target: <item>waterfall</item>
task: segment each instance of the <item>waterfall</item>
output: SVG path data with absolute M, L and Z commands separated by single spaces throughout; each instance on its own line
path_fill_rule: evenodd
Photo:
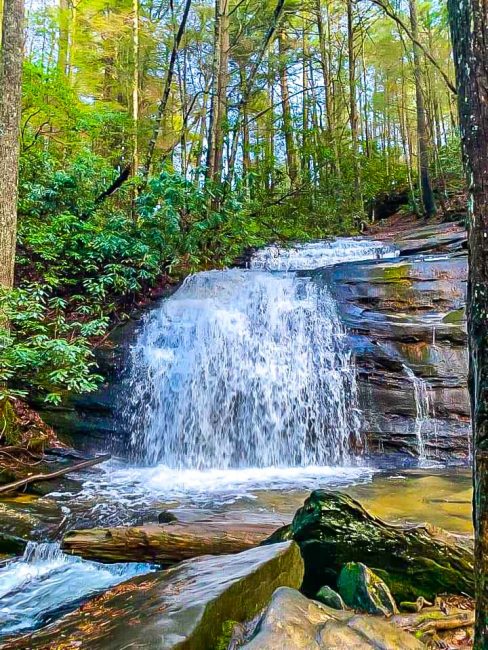
M 202 272 L 187 279 L 177 293 L 150 316 L 134 349 L 128 411 L 134 443 L 143 459 L 150 463 L 162 462 L 170 467 L 203 469 L 216 468 L 320 465 L 341 463 L 347 458 L 351 437 L 356 437 L 359 427 L 356 405 L 356 380 L 345 332 L 337 313 L 336 306 L 327 288 L 320 288 L 308 279 L 289 274 L 275 274 L 241 270 Z
M 424 460 L 426 456 L 424 434 L 424 425 L 429 422 L 432 410 L 428 384 L 425 380 L 415 375 L 412 369 L 405 365 L 403 365 L 405 373 L 411 382 L 413 387 L 416 411 L 415 432 L 417 440 L 417 448 L 420 462 Z

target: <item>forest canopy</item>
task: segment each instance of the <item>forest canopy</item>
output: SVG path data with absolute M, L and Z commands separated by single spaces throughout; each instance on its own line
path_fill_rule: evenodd
M 37 0 L 27 5 L 23 71 L 19 196 L 15 288 L 2 292 L 2 307 L 5 314 L 0 353 L 0 386 L 4 397 L 25 395 L 27 391 L 57 404 L 66 392 L 93 390 L 99 381 L 92 354 L 93 346 L 151 290 L 199 269 L 232 264 L 246 249 L 275 240 L 295 240 L 339 234 L 354 234 L 375 217 L 379 198 L 398 195 L 419 215 L 430 216 L 463 186 L 447 13 L 444 3 L 376 0 L 271 0 L 186 0 L 177 3 L 140 0 Z

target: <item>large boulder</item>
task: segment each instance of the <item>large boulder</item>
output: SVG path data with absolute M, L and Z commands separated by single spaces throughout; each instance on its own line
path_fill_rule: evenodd
M 341 493 L 318 490 L 313 492 L 296 514 L 290 527 L 279 531 L 269 538 L 268 543 L 291 537 L 299 544 L 305 564 L 304 593 L 313 597 L 324 584 L 337 589 L 338 575 L 346 562 L 362 562 L 372 569 L 388 586 L 397 602 L 415 601 L 420 595 L 429 600 L 442 593 L 474 593 L 473 555 L 470 542 L 428 525 L 405 527 L 391 525 L 369 514 L 357 501 Z
M 280 588 L 273 595 L 271 602 L 259 623 L 254 636 L 243 648 L 247 650 L 315 650 L 352 648 L 358 650 L 420 650 L 426 646 L 413 636 L 400 629 L 383 618 L 366 615 L 358 615 L 350 611 L 339 611 L 308 599 L 297 591 L 289 588 Z
M 297 587 L 302 583 L 303 565 L 298 547 L 292 541 L 277 545 L 255 548 L 236 555 L 222 556 L 208 556 L 186 561 L 168 570 L 137 577 L 119 585 L 95 598 L 49 627 L 0 646 L 4 650 L 11 649 L 49 650 L 53 648 L 79 648 L 89 650 L 118 650 L 122 648 L 145 648 L 155 650 L 203 650 L 215 647 L 230 621 L 243 621 L 253 617 L 266 606 L 276 588 L 282 586 Z

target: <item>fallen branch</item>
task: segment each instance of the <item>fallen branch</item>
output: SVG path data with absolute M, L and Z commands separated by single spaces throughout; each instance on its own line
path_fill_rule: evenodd
M 110 459 L 112 455 L 106 454 L 95 458 L 84 461 L 75 465 L 46 474 L 38 474 L 27 477 L 5 485 L 0 486 L 0 493 L 3 493 L 17 490 L 32 483 L 54 479 L 72 472 L 78 471 L 101 463 Z

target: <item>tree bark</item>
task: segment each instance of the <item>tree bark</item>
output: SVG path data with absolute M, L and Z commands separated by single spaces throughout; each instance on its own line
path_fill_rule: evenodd
M 67 71 L 68 59 L 69 37 L 69 9 L 68 0 L 59 0 L 59 25 L 58 48 L 57 66 L 59 71 L 62 75 L 65 75 Z
M 152 562 L 156 561 L 165 564 L 173 564 L 180 561 L 208 554 L 217 555 L 240 552 L 257 546 L 273 532 L 276 526 L 269 524 L 244 524 L 240 522 L 206 522 L 186 523 L 174 522 L 164 525 L 149 525 L 137 527 L 122 527 L 103 529 L 76 530 L 68 532 L 63 539 L 62 546 L 64 551 L 84 558 L 106 562 L 120 562 L 131 561 Z
M 163 92 L 158 108 L 155 120 L 151 139 L 148 146 L 148 150 L 144 166 L 142 170 L 143 181 L 142 186 L 146 185 L 153 159 L 154 153 L 162 122 L 171 92 L 171 87 L 173 79 L 177 55 L 183 38 L 190 9 L 192 0 L 186 0 L 178 30 L 175 36 L 164 83 Z
M 283 129 L 285 140 L 288 173 L 292 187 L 295 186 L 298 180 L 298 163 L 294 137 L 293 132 L 293 124 L 288 83 L 285 35 L 284 30 L 280 30 L 278 39 L 279 45 L 279 70 L 283 124 Z
M 2 25 L 2 42 L 0 72 L 0 227 L 0 286 L 8 288 L 13 286 L 16 243 L 18 186 L 18 171 L 20 148 L 20 122 L 21 114 L 23 49 L 24 31 L 24 0 L 5 0 Z
M 133 150 L 132 171 L 133 175 L 137 175 L 139 167 L 139 140 L 138 136 L 139 126 L 139 63 L 140 35 L 139 0 L 133 0 L 133 28 L 132 32 L 133 42 L 133 70 L 132 93 L 132 109 L 133 131 Z
M 422 84 L 421 57 L 421 51 L 418 45 L 418 24 L 416 0 L 409 0 L 409 4 L 411 28 L 413 39 L 414 72 L 415 76 L 416 102 L 418 147 L 419 165 L 419 171 L 422 203 L 426 217 L 432 217 L 436 212 L 436 207 L 431 183 L 429 165 L 429 138 L 428 134 Z
M 360 173 L 358 141 L 359 141 L 358 128 L 359 123 L 356 93 L 356 62 L 354 36 L 355 36 L 353 9 L 353 0 L 347 0 L 348 45 L 349 90 L 349 106 L 352 149 L 354 172 L 354 186 L 356 198 L 360 200 Z
M 229 34 L 229 23 L 228 0 L 216 0 L 215 13 L 215 34 L 213 76 L 214 77 L 212 95 L 209 130 L 207 158 L 207 179 L 217 184 L 221 182 L 222 176 L 224 129 L 227 113 L 227 88 L 229 80 L 229 51 L 230 47 Z
M 488 648 L 488 329 L 487 325 L 488 311 L 488 5 L 485 0 L 448 0 L 448 4 L 457 81 L 461 132 L 469 191 L 468 234 L 469 260 L 468 293 L 467 299 L 470 360 L 470 372 L 469 385 L 471 398 L 474 456 L 474 508 L 476 607 L 475 648 Z

